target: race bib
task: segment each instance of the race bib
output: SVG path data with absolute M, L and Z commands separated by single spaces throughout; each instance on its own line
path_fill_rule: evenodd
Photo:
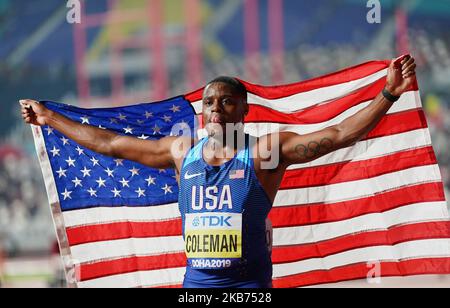
M 198 214 L 186 214 L 185 221 L 185 251 L 190 265 L 197 268 L 219 268 L 231 266 L 233 260 L 239 260 L 242 256 L 242 214 L 230 213 L 200 213 Z

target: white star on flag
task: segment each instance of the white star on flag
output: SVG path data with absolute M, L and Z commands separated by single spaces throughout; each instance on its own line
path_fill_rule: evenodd
M 121 121 L 125 121 L 127 118 L 128 117 L 120 113 L 118 117 L 117 118 Z
M 163 191 L 164 189 L 165 195 L 169 193 L 173 193 L 171 189 L 173 188 L 167 184 L 166 183 L 165 187 L 161 188 Z
M 148 186 L 157 184 L 155 182 L 156 178 L 149 176 L 149 178 L 144 181 L 147 181 L 148 185 Z
M 146 140 L 150 137 L 143 134 L 139 137 L 138 138 L 138 139 L 145 140 Z
M 152 117 L 153 117 L 153 113 L 146 111 L 145 113 L 145 117 L 148 119 Z
M 84 149 L 81 149 L 78 145 L 76 149 L 78 151 L 78 155 L 82 156 L 80 155 L 84 154 Z
M 79 186 L 82 187 L 82 180 L 81 180 L 76 177 L 74 180 L 71 181 L 75 184 L 75 188 Z
M 60 179 L 62 177 L 67 177 L 66 174 L 67 170 L 63 170 L 61 166 L 58 172 L 57 170 L 56 173 L 58 173 Z
M 69 168 L 70 166 L 75 167 L 75 160 L 74 160 L 70 157 L 66 160 L 65 160 L 68 164 Z
M 64 137 L 63 136 L 60 140 L 62 141 L 64 146 L 69 144 L 69 139 L 68 139 Z
M 145 190 L 142 190 L 141 188 L 137 188 L 139 189 L 134 192 L 138 193 L 138 198 L 142 197 L 143 195 L 145 198 Z
M 114 193 L 114 197 L 121 197 L 121 191 L 116 189 L 117 188 L 113 188 L 115 189 L 110 191 Z
M 116 166 L 123 166 L 123 161 L 125 160 L 121 159 L 115 159 L 114 161 L 116 164 Z
M 113 124 L 118 124 L 118 123 L 117 119 L 113 118 L 110 118 L 110 123 L 112 124 L 115 123 Z
M 86 116 L 83 116 L 82 118 L 81 116 L 82 124 L 90 124 L 89 119 L 90 118 Z
M 159 134 L 161 130 L 161 128 L 155 124 L 155 126 L 151 129 L 155 132 L 152 134 L 156 135 L 154 134 Z
M 172 117 L 170 116 L 165 115 L 163 118 L 163 119 L 166 123 L 170 123 L 172 120 L 171 121 Z
M 93 163 L 94 168 L 96 165 L 99 165 L 99 160 L 95 159 L 95 157 L 93 157 L 89 160 Z
M 123 128 L 125 132 L 125 134 L 133 134 L 133 127 L 132 129 L 129 125 L 127 128 Z
M 134 166 L 133 169 L 131 169 L 128 171 L 132 173 L 131 174 L 132 177 L 136 175 L 140 175 L 139 174 L 140 169 L 136 169 Z
M 52 150 L 50 152 L 52 153 L 53 157 L 58 156 L 60 156 L 60 149 L 58 149 L 54 146 Z
M 87 190 L 91 197 L 95 196 L 96 198 L 97 196 L 97 191 L 96 191 L 91 188 L 88 190 Z
M 71 195 L 72 191 L 68 191 L 67 188 L 66 188 L 63 194 L 62 192 L 61 195 L 63 195 L 65 201 L 67 199 L 72 199 L 70 195 Z
M 103 187 L 107 187 L 106 186 L 105 184 L 106 180 L 104 180 L 100 177 L 99 179 L 94 182 L 97 182 L 99 186 L 99 188 L 103 186 Z
M 80 171 L 83 173 L 83 177 L 88 177 L 86 176 L 90 177 L 90 175 L 91 177 L 90 172 L 93 170 L 87 169 L 87 167 L 84 167 L 84 169 Z
M 110 177 L 114 177 L 113 172 L 114 174 L 114 170 L 110 170 L 108 167 L 106 170 L 104 170 L 108 175 Z
M 47 131 L 48 136 L 49 136 L 53 133 L 54 129 L 50 127 L 48 127 L 44 129 Z
M 174 113 L 179 112 L 181 112 L 180 109 L 182 107 L 174 105 L 173 106 L 170 110 Z
M 121 179 L 123 180 L 119 181 L 122 185 L 124 187 L 130 187 L 128 183 L 130 182 L 128 181 L 123 178 Z

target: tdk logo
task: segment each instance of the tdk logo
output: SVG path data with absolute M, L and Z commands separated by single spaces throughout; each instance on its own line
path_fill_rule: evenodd
M 225 217 L 221 216 L 200 216 L 202 217 L 197 217 L 193 219 L 192 224 L 195 227 L 200 227 L 198 226 L 205 227 L 230 227 L 232 226 L 230 222 L 232 216 Z

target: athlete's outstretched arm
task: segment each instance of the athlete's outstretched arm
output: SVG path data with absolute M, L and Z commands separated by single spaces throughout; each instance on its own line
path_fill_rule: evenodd
M 394 103 L 387 99 L 381 92 L 371 104 L 354 115 L 348 118 L 339 124 L 310 134 L 300 135 L 293 133 L 280 133 L 281 160 L 284 166 L 309 162 L 336 150 L 350 146 L 367 136 L 375 127 L 391 107 Z M 416 65 L 413 57 L 407 56 L 401 61 L 401 67 L 396 68 L 395 61 L 391 62 L 388 73 L 386 86 L 386 90 L 393 96 L 399 96 L 410 87 L 414 80 L 415 71 Z
M 91 150 L 104 155 L 138 162 L 144 165 L 155 168 L 174 168 L 176 164 L 172 150 L 172 144 L 178 137 L 167 137 L 156 141 L 146 140 L 142 140 L 132 137 L 119 135 L 113 132 L 88 125 L 84 125 L 71 120 L 56 112 L 50 110 L 36 101 L 32 100 L 20 100 L 22 106 L 21 110 L 23 119 L 26 123 L 41 126 L 46 125 L 50 126 L 69 138 L 75 141 L 81 145 Z

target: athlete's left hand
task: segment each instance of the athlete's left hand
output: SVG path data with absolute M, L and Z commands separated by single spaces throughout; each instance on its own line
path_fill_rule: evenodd
M 396 59 L 392 60 L 388 72 L 387 79 L 386 88 L 392 95 L 397 96 L 401 96 L 412 84 L 415 80 L 415 73 L 416 66 L 415 59 L 409 55 L 403 57 L 400 62 Z

